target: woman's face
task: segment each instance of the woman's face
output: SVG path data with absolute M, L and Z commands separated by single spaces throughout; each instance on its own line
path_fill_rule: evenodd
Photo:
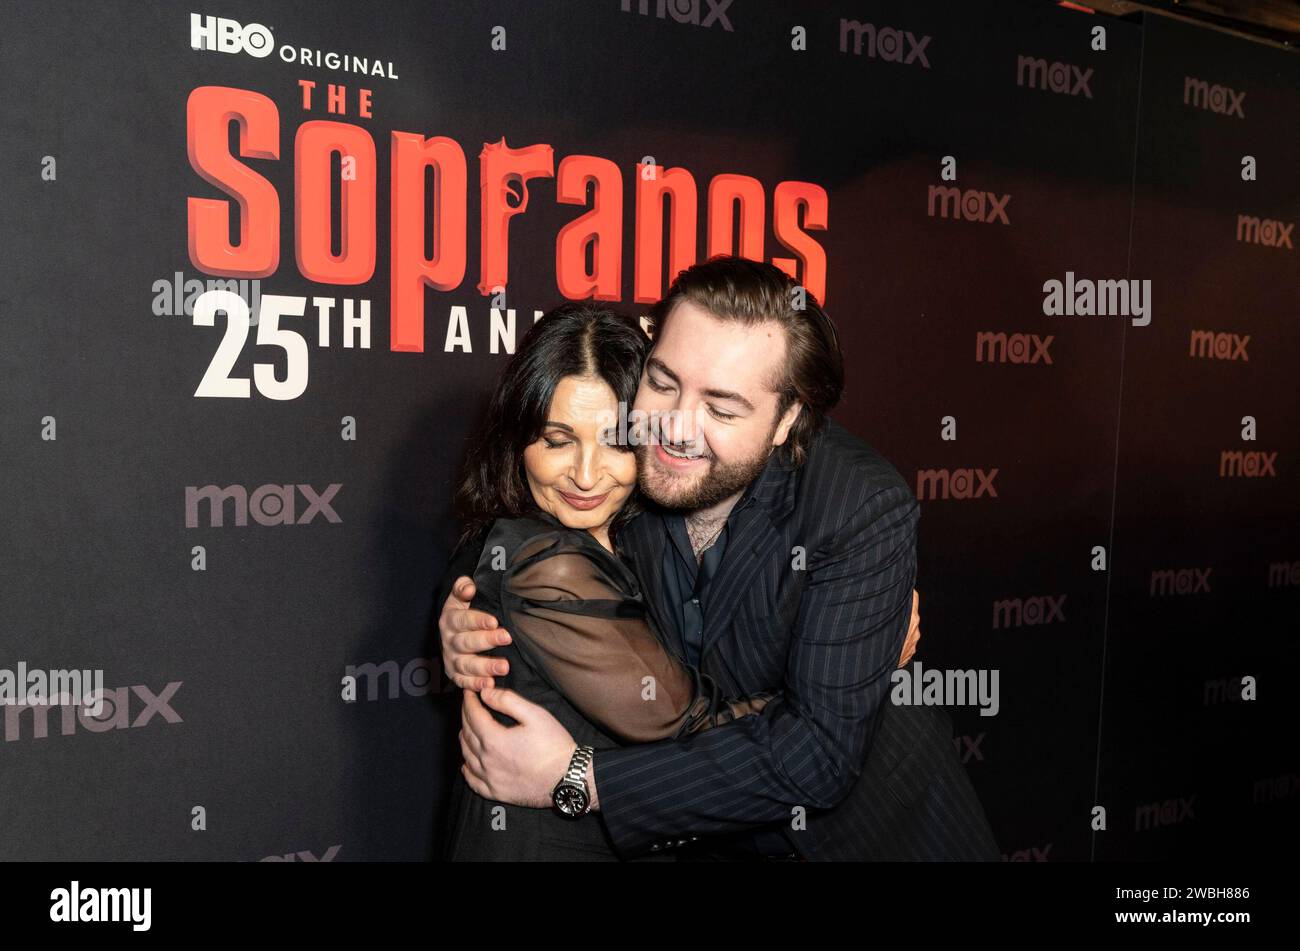
M 564 377 L 557 385 L 541 437 L 524 450 L 524 465 L 529 486 L 536 504 L 568 527 L 606 535 L 610 523 L 635 487 L 637 474 L 636 455 L 628 448 L 602 444 L 600 436 L 618 416 L 617 398 L 610 386 L 598 377 Z

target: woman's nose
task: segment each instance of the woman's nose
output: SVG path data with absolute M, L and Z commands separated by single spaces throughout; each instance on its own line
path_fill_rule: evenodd
M 595 447 L 584 447 L 579 451 L 571 477 L 576 487 L 583 491 L 588 491 L 594 488 L 600 477 L 598 454 Z

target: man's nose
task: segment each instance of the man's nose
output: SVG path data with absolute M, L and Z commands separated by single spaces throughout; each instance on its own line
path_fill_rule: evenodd
M 675 407 L 664 415 L 661 431 L 665 442 L 680 445 L 690 445 L 698 440 L 700 432 L 694 407 L 685 400 L 680 400 Z

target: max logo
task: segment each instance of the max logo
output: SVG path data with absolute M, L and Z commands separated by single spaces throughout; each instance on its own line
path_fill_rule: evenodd
M 909 31 L 902 31 L 889 27 L 877 29 L 876 25 L 841 18 L 839 52 L 848 52 L 848 36 L 853 35 L 853 55 L 861 55 L 863 36 L 867 37 L 867 57 L 879 58 L 888 62 L 900 62 L 907 65 L 917 62 L 924 68 L 929 69 L 930 64 L 924 50 L 932 38 L 930 35 L 922 35 L 919 40 Z M 904 39 L 909 47 L 905 57 L 903 52 Z
M 1087 98 L 1092 99 L 1089 83 L 1094 71 L 1092 68 L 1082 70 L 1075 65 L 1062 62 L 1049 63 L 1043 59 L 1021 54 L 1017 59 L 1017 86 L 1050 90 L 1055 93 L 1075 96 L 1081 93 Z
M 268 856 L 259 861 L 266 862 L 331 862 L 341 849 L 341 845 L 335 845 L 328 848 L 322 857 L 318 858 L 310 851 L 305 851 Z
M 1237 92 L 1230 88 L 1218 85 L 1212 85 L 1205 81 L 1190 77 L 1184 77 L 1184 104 L 1197 108 L 1207 109 L 1217 114 L 1229 116 L 1235 115 L 1244 120 L 1244 113 L 1242 106 L 1246 92 Z
M 928 191 L 928 216 L 987 223 L 999 222 L 1009 226 L 1009 219 L 1006 213 L 1006 206 L 1010 198 L 1009 194 L 999 195 L 993 192 L 971 189 L 961 192 L 957 187 L 932 185 Z
M 987 495 L 995 499 L 998 495 L 992 482 L 1000 470 L 996 468 L 989 470 L 964 468 L 952 470 L 946 469 L 918 470 L 916 494 L 918 500 L 929 499 L 972 499 Z
M 1009 854 L 1002 854 L 1002 861 L 1021 862 L 1048 862 L 1048 855 L 1053 844 L 1049 842 L 1040 850 L 1037 846 L 1032 846 L 1027 850 L 1019 850 Z
M 955 751 L 959 754 L 962 764 L 975 760 L 983 762 L 984 757 L 980 748 L 987 734 L 982 732 L 974 737 L 967 735 L 957 736 L 953 739 Z
M 1049 348 L 1054 339 L 1053 334 L 1042 337 L 1035 334 L 1016 333 L 1009 335 L 1002 332 L 981 331 L 977 333 L 976 350 L 976 362 L 1027 364 L 1039 363 L 1052 364 Z
M 1135 830 L 1139 831 L 1155 827 L 1173 825 L 1194 818 L 1193 805 L 1196 795 L 1185 798 L 1170 799 L 1138 807 L 1135 813 Z
M 1293 249 L 1291 238 L 1294 222 L 1289 223 L 1278 220 L 1260 218 L 1238 214 L 1237 219 L 1237 241 L 1245 243 L 1254 243 L 1269 247 Z
M 679 23 L 710 27 L 715 23 L 719 23 L 725 31 L 734 32 L 732 25 L 726 16 L 726 11 L 734 0 L 704 0 L 709 9 L 707 17 L 701 22 L 700 15 L 700 0 L 656 0 L 656 16 L 662 20 L 666 15 Z M 638 0 L 637 11 L 641 16 L 649 15 L 649 0 Z M 623 13 L 631 12 L 632 0 L 621 0 L 620 7 Z
M 15 741 L 22 737 L 22 712 L 29 711 L 31 715 L 32 738 L 48 738 L 50 711 L 61 710 L 61 735 L 67 736 L 75 733 L 79 725 L 82 730 L 93 733 L 103 733 L 117 730 L 136 729 L 147 726 L 156 716 L 171 724 L 183 723 L 182 717 L 171 707 L 171 700 L 183 682 L 169 682 L 157 695 L 147 685 L 135 685 L 102 691 L 102 705 L 99 715 L 92 715 L 86 712 L 88 707 L 71 704 L 4 704 L 4 741 Z M 132 718 L 132 695 L 143 705 Z
M 1219 477 L 1275 477 L 1276 473 L 1274 468 L 1277 452 L 1245 451 L 1221 451 Z
M 1192 594 L 1211 591 L 1208 579 L 1213 568 L 1186 568 L 1177 570 L 1171 569 L 1152 571 L 1149 594 L 1153 596 Z
M 255 521 L 262 525 L 298 525 L 310 523 L 319 513 L 328 521 L 336 524 L 342 521 L 330 503 L 341 487 L 340 483 L 332 483 L 319 493 L 309 484 L 286 485 L 266 484 L 254 490 L 250 496 L 244 486 L 236 484 L 223 488 L 211 484 L 203 487 L 186 486 L 185 517 L 187 528 L 199 527 L 199 503 L 208 501 L 208 527 L 224 527 L 225 501 L 234 500 L 235 526 L 246 526 L 250 507 Z M 300 515 L 296 515 L 296 489 L 308 504 Z
M 1025 626 L 1036 626 L 1066 620 L 1063 613 L 1063 605 L 1067 595 L 1059 596 L 1038 596 L 1027 598 L 1004 599 L 994 602 L 992 625 L 994 629 Z
M 1195 357 L 1248 362 L 1247 345 L 1251 336 L 1204 330 L 1192 330 L 1190 337 L 1190 356 Z

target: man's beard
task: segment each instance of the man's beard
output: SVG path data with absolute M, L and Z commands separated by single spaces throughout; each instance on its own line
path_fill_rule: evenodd
M 688 483 L 653 459 L 656 445 L 644 443 L 637 445 L 638 484 L 643 494 L 664 508 L 694 511 L 710 507 L 742 491 L 757 478 L 766 466 L 771 450 L 770 439 L 766 450 L 748 459 L 723 463 L 710 454 L 708 466 L 702 476 L 692 475 L 695 481 Z

